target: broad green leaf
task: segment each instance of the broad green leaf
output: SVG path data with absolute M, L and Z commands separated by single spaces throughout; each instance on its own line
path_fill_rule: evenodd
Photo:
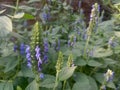
M 26 64 L 25 64 L 23 65 L 22 66 L 21 70 L 18 74 L 18 76 L 27 77 L 34 78 L 35 76 L 31 69 L 26 66 Z
M 27 13 L 25 13 L 23 18 L 29 20 L 29 19 L 33 19 L 36 18 L 32 15 Z
M 82 57 L 78 57 L 74 60 L 74 64 L 80 66 L 85 66 L 86 65 L 86 61 L 81 58 Z
M 95 80 L 91 77 L 88 76 L 90 87 L 90 89 L 88 90 L 98 90 L 97 84 Z
M 81 56 L 81 50 L 78 48 L 76 48 L 72 50 L 73 56 L 77 57 L 80 56 Z
M 108 84 L 107 82 L 107 87 L 114 89 L 116 89 L 116 87 L 114 83 L 113 82 L 109 82 Z
M 106 65 L 116 64 L 118 62 L 114 60 L 113 60 L 110 58 L 105 58 L 104 61 Z
M 39 85 L 38 84 L 34 79 L 26 88 L 25 90 L 39 90 Z
M 4 37 L 7 36 L 11 31 L 12 33 L 12 23 L 11 19 L 6 16 L 0 16 L 0 37 Z
M 24 16 L 24 12 L 21 12 L 16 14 L 12 17 L 18 19 L 19 19 L 23 17 Z
M 50 88 L 53 88 L 55 84 L 55 77 L 51 75 L 45 75 L 44 79 L 43 80 L 42 82 L 41 80 L 40 87 Z
M 64 67 L 60 72 L 58 76 L 58 80 L 61 81 L 62 81 L 66 80 L 72 76 L 76 68 L 76 66 L 72 67 Z
M 111 56 L 113 53 L 111 49 L 108 49 L 100 48 L 99 47 L 95 49 L 93 55 L 93 57 L 97 58 L 104 57 Z
M 104 73 L 96 73 L 94 76 L 97 81 L 102 84 L 104 80 Z
M 74 78 L 76 82 L 73 86 L 72 90 L 90 90 L 91 89 L 91 85 L 90 85 L 88 77 L 84 74 L 82 73 L 76 73 L 74 76 Z
M 90 66 L 97 67 L 101 66 L 103 64 L 100 63 L 96 60 L 89 60 L 87 64 Z
M 0 83 L 0 90 L 14 90 L 13 87 L 13 83 L 11 82 L 7 82 L 7 81 L 3 83 Z
M 16 57 L 13 57 L 9 58 L 9 59 L 7 63 L 4 71 L 5 73 L 9 71 L 14 69 L 17 65 L 19 62 Z

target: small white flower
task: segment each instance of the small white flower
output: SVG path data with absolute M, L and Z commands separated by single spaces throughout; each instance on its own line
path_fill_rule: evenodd
M 113 80 L 114 72 L 111 70 L 109 68 L 105 74 L 106 81 L 109 82 Z

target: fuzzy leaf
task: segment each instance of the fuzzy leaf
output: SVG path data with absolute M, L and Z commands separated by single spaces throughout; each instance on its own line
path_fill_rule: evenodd
M 4 37 L 7 36 L 11 31 L 12 33 L 12 23 L 11 19 L 6 16 L 0 16 L 0 37 Z
M 34 79 L 26 88 L 25 90 L 39 90 L 39 85 L 38 84 Z
M 76 68 L 76 66 L 72 67 L 64 67 L 60 72 L 58 78 L 59 81 L 63 81 L 66 80 L 72 76 Z

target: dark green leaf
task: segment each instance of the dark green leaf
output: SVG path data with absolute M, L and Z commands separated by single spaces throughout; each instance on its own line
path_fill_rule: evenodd
M 5 73 L 9 71 L 14 69 L 17 65 L 19 62 L 16 57 L 11 57 L 8 61 L 7 63 L 4 71 Z
M 24 66 L 23 64 L 21 70 L 18 75 L 18 76 L 29 77 L 34 78 L 35 76 L 31 69 L 29 68 L 24 64 Z

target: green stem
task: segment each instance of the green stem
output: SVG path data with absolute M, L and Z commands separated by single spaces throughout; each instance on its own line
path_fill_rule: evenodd
M 56 79 L 55 84 L 53 90 L 57 90 L 56 89 L 58 85 L 58 76 L 59 72 L 57 71 L 56 75 Z
M 83 53 L 85 60 L 87 57 L 87 48 L 89 44 L 90 39 L 90 35 L 89 35 L 86 42 L 84 50 L 84 55 Z
M 63 90 L 65 89 L 66 85 L 66 79 L 63 84 Z

